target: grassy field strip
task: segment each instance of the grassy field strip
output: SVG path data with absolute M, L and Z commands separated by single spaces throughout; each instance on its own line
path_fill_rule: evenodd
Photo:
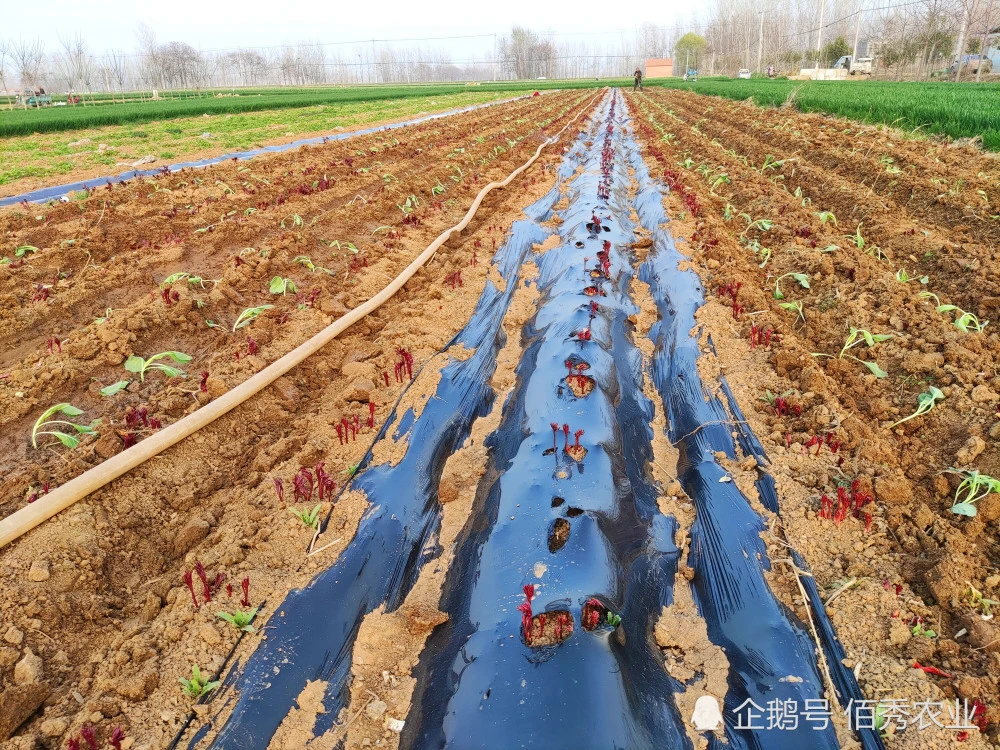
M 740 100 L 751 98 L 761 106 L 777 106 L 783 104 L 791 94 L 799 111 L 828 113 L 866 122 L 886 124 L 910 131 L 916 130 L 959 138 L 982 136 L 984 148 L 995 151 L 1000 149 L 1000 84 L 948 83 L 944 82 L 922 83 L 875 81 L 817 81 L 705 79 L 692 84 L 673 79 L 659 79 L 650 84 L 672 88 L 685 88 L 696 92 Z

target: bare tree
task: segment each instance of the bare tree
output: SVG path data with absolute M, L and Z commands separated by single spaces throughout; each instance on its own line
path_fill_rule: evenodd
M 18 76 L 20 85 L 22 89 L 38 90 L 42 67 L 45 57 L 43 42 L 37 38 L 32 41 L 19 40 L 13 44 L 12 53 L 15 70 Z M 27 109 L 27 96 L 23 104 Z
M 8 106 L 13 108 L 13 101 L 9 93 L 6 78 L 6 74 L 7 70 L 6 65 L 7 61 L 10 56 L 11 44 L 7 39 L 0 38 L 0 85 L 7 94 Z

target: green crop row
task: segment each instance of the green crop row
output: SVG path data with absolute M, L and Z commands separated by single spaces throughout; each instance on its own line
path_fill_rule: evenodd
M 299 88 L 292 91 L 281 89 L 261 89 L 239 90 L 240 96 L 216 96 L 196 98 L 161 99 L 154 101 L 100 104 L 96 106 L 48 107 L 37 109 L 17 109 L 0 112 L 0 138 L 126 124 L 142 123 L 208 114 L 228 114 L 361 101 L 373 101 L 474 92 L 510 92 L 514 94 L 540 89 L 593 87 L 625 84 L 625 79 L 604 79 L 589 81 L 522 81 L 487 83 L 473 86 L 462 84 L 358 86 L 319 89 Z
M 761 106 L 779 106 L 790 99 L 799 111 L 828 113 L 866 122 L 886 124 L 906 130 L 947 135 L 952 138 L 982 137 L 984 148 L 1000 152 L 1000 107 L 996 103 L 1000 98 L 1000 84 L 929 82 L 924 83 L 873 81 L 802 81 L 755 79 L 748 80 L 710 79 L 687 84 L 675 79 L 661 79 L 650 83 L 660 86 L 689 89 L 700 93 L 740 100 L 752 99 Z

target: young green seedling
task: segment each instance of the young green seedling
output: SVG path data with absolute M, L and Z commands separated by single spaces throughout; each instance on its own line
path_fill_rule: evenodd
M 989 321 L 981 321 L 973 314 L 965 311 L 954 305 L 941 303 L 939 298 L 936 294 L 926 291 L 920 293 L 920 297 L 926 299 L 934 299 L 936 306 L 936 311 L 940 313 L 955 312 L 959 314 L 953 322 L 954 325 L 967 334 L 971 330 L 981 333 Z
M 803 304 L 800 300 L 790 302 L 780 303 L 780 307 L 787 310 L 797 313 L 798 318 L 804 323 L 806 322 L 804 317 Z
M 929 282 L 929 277 L 925 275 L 920 277 L 910 277 L 908 273 L 905 269 L 901 269 L 896 272 L 895 279 L 901 283 L 908 283 L 911 281 L 920 281 L 918 282 L 925 285 Z
M 29 245 L 24 245 L 17 248 L 14 253 L 17 258 L 22 258 L 28 253 L 34 254 L 38 252 L 39 248 Z
M 845 357 L 852 359 L 864 365 L 878 378 L 883 378 L 887 376 L 886 372 L 880 368 L 876 362 L 863 360 L 846 353 L 851 349 L 864 343 L 870 348 L 877 344 L 893 338 L 893 334 L 873 334 L 865 329 L 858 329 L 850 327 L 849 335 L 845 340 L 844 346 L 837 356 L 821 353 L 811 353 L 815 357 L 827 357 L 841 359 Z
M 213 690 L 218 687 L 221 683 L 220 681 L 209 681 L 202 675 L 199 667 L 196 664 L 192 666 L 192 679 L 178 678 L 182 685 L 184 694 L 193 698 L 198 698 Z
M 768 170 L 775 170 L 779 168 L 783 165 L 785 160 L 779 160 L 770 154 L 767 154 L 760 171 L 762 174 Z
M 710 192 L 714 194 L 717 189 L 723 184 L 731 184 L 731 180 L 727 173 L 723 173 L 712 178 L 711 183 Z
M 276 276 L 271 279 L 269 286 L 269 290 L 272 295 L 281 295 L 283 296 L 290 291 L 294 293 L 298 290 L 293 280 L 277 276 Z
M 773 226 L 774 222 L 771 219 L 761 218 L 754 220 L 748 213 L 741 213 L 740 217 L 747 221 L 748 225 L 740 235 L 740 239 L 744 238 L 749 230 L 754 228 L 758 229 L 761 233 L 769 231 Z
M 310 528 L 318 528 L 319 520 L 319 512 L 322 505 L 318 504 L 310 510 L 306 510 L 288 509 L 295 516 L 306 526 Z
M 273 305 L 263 305 L 252 308 L 248 308 L 240 313 L 233 326 L 233 332 L 250 324 L 265 311 L 274 307 Z
M 291 216 L 281 220 L 280 225 L 282 229 L 286 229 L 286 221 L 289 221 L 289 226 L 300 227 L 303 225 L 303 221 L 301 217 L 297 214 L 292 214 Z
M 248 612 L 241 610 L 236 610 L 232 612 L 219 612 L 216 616 L 229 623 L 239 630 L 246 632 L 255 632 L 255 628 L 251 624 L 260 607 L 258 607 Z
M 834 227 L 838 226 L 836 217 L 834 213 L 829 211 L 821 211 L 816 213 L 816 215 L 824 225 L 828 223 L 832 223 Z
M 980 474 L 978 470 L 962 470 L 951 468 L 945 471 L 963 477 L 963 481 L 959 484 L 955 494 L 955 502 L 951 508 L 952 513 L 973 517 L 977 514 L 977 502 L 992 493 L 1000 493 L 1000 480 L 984 474 Z
M 100 389 L 99 393 L 103 396 L 108 397 L 112 396 L 123 390 L 132 382 L 128 380 L 122 380 Z
M 152 356 L 147 360 L 135 355 L 130 356 L 123 365 L 127 371 L 140 375 L 140 381 L 144 382 L 145 373 L 150 370 L 161 370 L 168 378 L 185 377 L 185 372 L 180 369 L 158 361 L 164 358 L 168 358 L 178 363 L 185 363 L 191 361 L 191 356 L 177 351 L 167 351 Z
M 981 609 L 984 615 L 988 618 L 992 617 L 992 607 L 1000 603 L 998 601 L 987 598 L 967 580 L 968 592 L 971 606 Z
M 937 637 L 936 633 L 933 629 L 925 628 L 921 622 L 917 622 L 912 629 L 912 635 L 917 636 L 921 636 L 933 639 Z
M 777 278 L 775 283 L 774 298 L 777 299 L 783 299 L 786 297 L 780 288 L 780 281 L 787 277 L 791 277 L 796 281 L 804 288 L 809 289 L 810 287 L 808 275 L 803 273 L 791 272 L 782 275 Z
M 889 425 L 888 429 L 891 429 L 908 420 L 926 413 L 930 411 L 934 406 L 937 400 L 943 399 L 944 395 L 942 391 L 934 386 L 929 386 L 929 392 L 918 394 L 918 405 L 916 411 L 912 414 Z
M 40 416 L 34 425 L 32 431 L 32 447 L 37 448 L 37 438 L 42 435 L 50 435 L 57 438 L 65 447 L 74 448 L 79 444 L 79 438 L 60 429 L 51 429 L 58 425 L 71 427 L 78 434 L 96 434 L 95 428 L 100 420 L 96 420 L 89 425 L 83 425 L 67 420 L 53 420 L 49 418 L 56 414 L 62 414 L 71 418 L 80 416 L 84 411 L 68 403 L 60 403 L 51 407 Z

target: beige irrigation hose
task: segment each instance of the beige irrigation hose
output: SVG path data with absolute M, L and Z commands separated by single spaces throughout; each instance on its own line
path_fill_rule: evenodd
M 501 182 L 491 182 L 479 192 L 462 220 L 442 233 L 390 283 L 376 295 L 335 321 L 320 332 L 222 396 L 143 441 L 105 461 L 0 521 L 0 548 L 6 545 L 76 502 L 216 420 L 269 385 L 334 339 L 343 331 L 381 306 L 399 291 L 453 234 L 466 228 L 476 213 L 485 196 L 495 189 L 505 187 L 539 158 L 543 149 L 556 141 L 602 94 L 598 93 L 555 135 L 540 144 L 534 155 Z

